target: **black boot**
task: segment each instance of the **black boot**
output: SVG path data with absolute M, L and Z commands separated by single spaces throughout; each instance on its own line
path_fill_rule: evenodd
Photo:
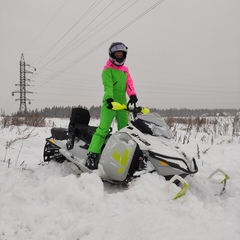
M 94 154 L 96 153 L 89 152 L 88 155 L 88 157 L 86 161 L 85 166 L 90 169 L 93 170 L 98 168 L 99 158 L 99 154 Z

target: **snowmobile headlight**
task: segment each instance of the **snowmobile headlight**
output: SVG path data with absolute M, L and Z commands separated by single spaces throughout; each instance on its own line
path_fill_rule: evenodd
M 49 141 L 55 144 L 55 140 L 54 139 L 50 139 Z
M 167 162 L 159 160 L 159 161 L 161 164 L 161 165 L 165 166 L 169 166 Z

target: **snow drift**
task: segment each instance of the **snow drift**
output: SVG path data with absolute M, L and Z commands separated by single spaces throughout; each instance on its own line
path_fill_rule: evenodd
M 196 155 L 199 171 L 194 177 L 188 176 L 189 190 L 186 195 L 174 201 L 173 196 L 179 191 L 179 187 L 172 184 L 169 191 L 164 190 L 167 182 L 164 178 L 156 174 L 145 174 L 125 188 L 104 184 L 96 174 L 86 174 L 78 175 L 78 169 L 68 161 L 61 164 L 53 162 L 41 165 L 45 138 L 49 137 L 50 127 L 30 128 L 25 126 L 17 127 L 12 127 L 1 129 L 0 140 L 0 240 L 49 240 L 53 239 L 64 240 L 69 239 L 94 240 L 99 239 L 108 240 L 120 240 L 124 239 L 135 240 L 159 239 L 166 240 L 177 239 L 181 240 L 224 239 L 238 240 L 240 236 L 240 163 L 239 159 L 240 153 L 240 137 L 232 137 L 230 133 L 223 135 L 213 135 L 214 141 L 207 140 L 209 136 L 204 137 L 204 133 L 190 136 L 189 143 L 181 146 L 187 153 Z M 223 185 L 218 183 L 222 180 L 222 175 L 216 175 L 211 181 L 207 177 L 217 168 L 221 168 L 230 176 L 226 188 L 226 193 L 220 196 Z M 51 119 L 49 125 L 55 124 L 60 127 L 66 127 L 69 120 Z M 200 159 L 197 155 L 197 146 L 200 152 Z M 185 130 L 178 129 L 178 135 Z M 97 125 L 97 121 L 92 123 Z

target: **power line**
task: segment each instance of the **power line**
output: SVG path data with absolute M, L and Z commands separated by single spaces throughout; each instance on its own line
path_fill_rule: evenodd
M 78 24 L 93 10 L 102 0 L 96 0 L 84 14 L 79 18 L 65 34 L 54 44 L 44 53 L 39 57 L 41 58 L 35 65 L 37 66 L 51 51 L 63 40 L 74 27 Z M 100 1 L 97 3 L 95 2 Z
M 52 64 L 47 67 L 50 67 L 58 62 L 66 56 L 75 49 L 81 45 L 92 37 L 97 33 L 102 30 L 102 29 L 108 25 L 114 20 L 120 16 L 130 8 L 136 4 L 139 0 L 136 0 L 136 1 L 126 8 L 116 16 L 108 22 L 101 28 L 100 29 L 85 40 L 82 42 L 76 47 L 62 57 Z M 86 34 L 80 39 L 78 41 L 85 37 L 87 35 L 93 30 L 97 27 L 103 22 L 107 19 L 109 19 L 109 17 L 113 15 L 129 2 L 132 0 L 129 0 L 123 4 L 102 21 L 95 27 Z M 56 58 L 59 53 L 56 55 L 50 60 L 49 60 L 47 64 L 49 63 Z M 47 68 L 40 67 L 40 73 Z M 68 43 L 65 47 L 69 45 Z M 74 43 L 75 44 L 77 41 Z M 44 66 L 45 67 L 46 63 Z M 106 10 L 106 7 L 105 8 Z M 88 25 L 89 27 L 89 24 Z
M 46 25 L 40 32 L 37 36 L 29 45 L 25 50 L 24 52 L 26 52 L 36 41 L 45 30 L 54 19 L 61 10 L 69 0 L 66 0 L 62 5 L 51 19 Z
M 155 8 L 165 0 L 160 0 L 154 4 L 146 10 L 140 14 L 135 18 L 123 27 L 117 31 L 113 34 L 111 35 L 99 44 L 97 45 L 93 48 L 84 54 L 80 57 L 78 58 L 70 64 L 65 67 L 50 78 L 46 79 L 46 81 L 42 83 L 39 87 L 45 84 L 52 79 L 56 77 L 83 59 L 99 48 L 104 44 L 117 35 L 126 29 L 134 23 L 140 19 Z
M 77 34 L 77 36 L 73 39 L 59 52 L 50 60 L 44 65 L 40 67 L 40 71 L 44 70 L 45 67 L 55 59 L 56 59 L 57 56 L 65 52 L 72 47 L 78 42 L 85 37 L 100 25 L 107 19 L 108 19 L 118 11 L 131 0 L 128 0 L 128 1 L 118 8 L 107 17 L 98 24 L 92 29 L 79 39 L 73 43 L 72 43 L 83 31 L 89 27 L 92 22 L 93 22 L 107 9 L 114 1 L 111 2 L 108 6 L 103 9 L 104 10 L 93 19 L 81 32 Z M 47 67 L 51 67 L 52 66 L 68 55 L 70 53 L 88 40 L 95 35 L 104 28 L 121 15 L 138 2 L 140 0 L 137 0 L 132 4 L 121 12 L 119 14 L 109 21 L 102 27 L 97 31 L 95 32 L 86 39 L 79 44 L 60 58 L 49 66 Z

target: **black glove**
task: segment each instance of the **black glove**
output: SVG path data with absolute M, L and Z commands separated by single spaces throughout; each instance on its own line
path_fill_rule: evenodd
M 112 102 L 113 102 L 115 101 L 111 98 L 107 98 L 109 99 L 106 99 L 106 101 L 108 105 L 107 107 L 108 109 L 112 109 L 113 107 Z
M 135 95 L 131 95 L 130 98 L 129 102 L 131 103 L 129 104 L 135 104 L 138 100 L 137 96 Z

